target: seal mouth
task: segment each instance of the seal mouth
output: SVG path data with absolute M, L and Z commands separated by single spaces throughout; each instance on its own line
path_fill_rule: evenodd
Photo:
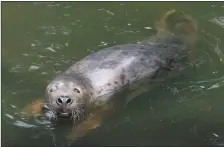
M 62 117 L 67 117 L 71 116 L 71 113 L 64 110 L 65 109 L 60 109 L 62 110 L 59 110 L 59 116 Z
M 64 112 L 60 112 L 59 115 L 63 117 L 67 117 L 71 114 Z

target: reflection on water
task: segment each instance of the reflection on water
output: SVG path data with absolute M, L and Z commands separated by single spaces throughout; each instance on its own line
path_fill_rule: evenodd
M 223 16 L 220 16 L 213 18 L 211 21 L 216 24 L 222 27 L 224 27 L 224 17 Z
M 99 2 L 6 2 L 2 4 L 2 115 L 2 134 L 4 134 L 2 139 L 3 145 L 37 145 L 48 146 L 52 145 L 61 146 L 72 145 L 64 139 L 70 129 L 70 125 L 65 124 L 57 126 L 53 125 L 43 118 L 39 118 L 27 119 L 21 112 L 24 106 L 34 100 L 42 96 L 46 85 L 52 78 L 67 68 L 81 58 L 104 47 L 120 44 L 142 41 L 155 34 L 155 30 L 154 23 L 158 16 L 163 13 L 172 8 L 183 11 L 191 15 L 198 21 L 200 34 L 197 46 L 196 67 L 191 66 L 182 73 L 171 80 L 166 81 L 161 86 L 156 88 L 151 91 L 140 96 L 128 105 L 125 109 L 81 140 L 77 140 L 74 144 L 79 145 L 194 145 L 212 144 L 224 145 L 224 120 L 223 113 L 224 109 L 223 105 L 224 67 L 223 69 L 224 53 L 223 45 L 224 37 L 223 33 L 224 21 L 223 16 L 224 3 L 220 2 L 208 2 L 191 4 L 191 2 L 182 3 L 170 2 L 109 2 L 105 3 Z

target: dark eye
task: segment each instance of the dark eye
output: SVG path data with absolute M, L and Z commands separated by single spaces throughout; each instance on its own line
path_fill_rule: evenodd
M 52 88 L 48 91 L 53 92 L 58 88 L 59 84 L 58 82 L 56 85 L 52 87 Z
M 81 93 L 80 92 L 77 88 L 74 88 L 73 91 L 77 93 Z
M 48 91 L 53 92 L 57 89 L 57 87 L 53 87 Z

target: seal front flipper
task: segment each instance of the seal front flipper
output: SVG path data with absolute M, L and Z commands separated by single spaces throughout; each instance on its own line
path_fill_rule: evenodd
M 67 140 L 73 141 L 79 138 L 86 136 L 89 132 L 98 127 L 102 124 L 105 120 L 106 119 L 111 116 L 111 114 L 115 112 L 116 109 L 113 104 L 106 104 L 98 110 L 88 115 L 86 119 L 81 122 L 81 123 L 76 126 L 73 126 L 71 133 L 67 136 L 66 137 Z
M 67 136 L 66 135 L 66 139 L 72 141 L 85 136 L 92 130 L 98 127 L 102 122 L 102 118 L 99 117 L 101 116 L 97 117 L 93 114 L 95 116 L 90 116 L 88 119 L 88 120 L 83 121 L 83 122 L 76 126 L 73 126 L 71 133 Z
M 39 99 L 34 101 L 30 104 L 27 105 L 23 110 L 24 114 L 25 112 L 25 117 L 28 118 L 41 116 L 43 113 L 44 100 L 43 98 L 39 98 Z

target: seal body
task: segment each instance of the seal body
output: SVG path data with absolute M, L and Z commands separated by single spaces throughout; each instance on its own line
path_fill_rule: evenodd
M 81 75 L 90 82 L 93 90 L 91 95 L 94 101 L 100 98 L 106 100 L 112 96 L 118 91 L 127 85 L 131 86 L 133 84 L 140 80 L 145 79 L 149 82 L 150 78 L 154 76 L 159 72 L 170 67 L 175 61 L 178 61 L 186 54 L 184 46 L 177 44 L 162 44 L 160 43 L 150 44 L 144 43 L 146 44 L 133 44 L 119 45 L 101 50 L 91 55 L 90 55 L 76 63 L 67 70 L 64 74 L 66 75 L 77 74 Z M 102 97 L 105 95 L 107 97 Z
M 177 43 L 155 43 L 152 44 L 148 43 L 133 44 L 119 45 L 103 49 L 84 58 L 77 62 L 56 78 L 50 83 L 46 91 L 46 96 L 47 104 L 51 114 L 47 113 L 47 117 L 52 116 L 52 118 L 56 117 L 59 111 L 60 116 L 69 116 L 69 114 L 76 116 L 74 119 L 81 116 L 81 112 L 87 112 L 89 108 L 95 108 L 110 101 L 113 101 L 115 95 L 125 89 L 132 89 L 134 84 L 140 81 L 140 85 L 144 83 L 149 84 L 150 80 L 155 77 L 158 73 L 170 68 L 175 63 L 179 61 L 186 53 L 185 46 Z M 138 89 L 141 89 L 141 86 L 137 86 Z M 56 112 L 54 116 L 52 112 Z

